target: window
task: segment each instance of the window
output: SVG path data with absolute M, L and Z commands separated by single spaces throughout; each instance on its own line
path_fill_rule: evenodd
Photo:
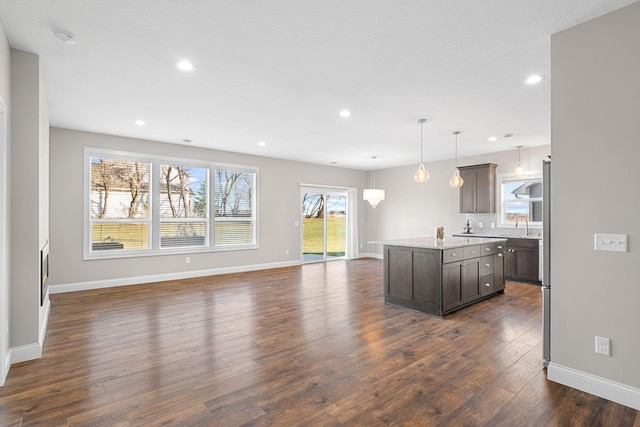
M 90 169 L 91 183 L 90 187 L 91 237 L 91 248 L 92 252 L 116 250 L 133 250 L 148 249 L 150 245 L 149 183 L 150 169 L 150 163 L 144 161 L 97 157 L 90 157 Z
M 87 213 L 85 223 L 85 259 L 165 254 L 167 253 L 256 248 L 256 183 L 257 175 L 256 168 L 222 165 L 187 159 L 169 159 L 157 156 L 92 149 L 86 148 L 85 155 L 87 167 L 85 180 Z M 214 218 L 213 227 L 209 219 Z
M 159 207 L 160 227 L 160 248 L 174 247 L 197 246 L 203 247 L 208 245 L 208 210 L 207 206 L 208 196 L 208 169 L 200 167 L 191 167 L 173 164 L 161 164 L 159 185 L 160 193 Z
M 217 168 L 215 172 L 215 246 L 246 244 L 254 243 L 255 238 L 255 221 L 254 202 L 255 172 L 251 172 L 229 169 Z
M 538 173 L 529 175 L 524 177 L 511 174 L 500 174 L 498 178 L 499 182 L 500 199 L 499 210 L 499 220 L 501 226 L 515 226 L 516 222 L 518 218 L 524 218 L 528 220 L 530 226 L 537 227 L 542 227 L 542 176 Z

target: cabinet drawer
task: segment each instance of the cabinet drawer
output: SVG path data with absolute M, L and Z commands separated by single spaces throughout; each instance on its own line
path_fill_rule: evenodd
M 456 248 L 452 249 L 449 249 L 443 250 L 443 261 L 442 259 L 443 264 L 460 261 L 462 261 L 464 258 L 463 248 Z
M 493 274 L 494 272 L 494 256 L 490 255 L 491 256 L 485 256 L 481 257 L 480 262 L 480 276 L 484 276 Z
M 493 255 L 495 252 L 495 245 L 494 243 L 491 243 L 487 244 L 482 244 L 481 247 L 481 252 L 482 256 L 487 255 Z
M 475 246 L 468 246 L 463 248 L 464 255 L 464 259 L 468 259 L 475 258 L 481 256 L 481 247 L 482 246 L 479 245 Z
M 485 296 L 491 294 L 495 292 L 494 281 L 494 276 L 492 273 L 491 275 L 483 276 L 480 279 L 480 294 L 481 296 Z
M 507 246 L 509 247 L 526 248 L 537 249 L 539 245 L 539 240 L 535 239 L 525 239 L 515 238 L 511 239 L 510 237 L 507 242 Z

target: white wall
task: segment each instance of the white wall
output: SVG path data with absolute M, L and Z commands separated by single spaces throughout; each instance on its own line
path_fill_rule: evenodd
M 419 184 L 414 181 L 414 174 L 417 169 L 418 164 L 376 171 L 376 185 L 386 190 L 386 200 L 380 203 L 374 212 L 370 214 L 370 241 L 381 241 L 409 237 L 433 236 L 435 226 L 444 226 L 446 236 L 462 232 L 468 215 L 459 213 L 459 190 L 449 187 L 449 181 L 455 168 L 454 159 L 424 164 L 431 175 L 427 183 Z M 518 150 L 508 150 L 479 156 L 460 158 L 458 162 L 459 166 L 489 163 L 497 163 L 496 173 L 512 172 L 518 163 Z M 521 154 L 522 164 L 526 171 L 541 171 L 543 159 L 550 154 L 550 145 L 544 145 L 539 147 L 523 148 Z M 474 228 L 474 232 L 491 232 L 489 217 L 495 220 L 496 215 L 484 215 L 476 214 L 475 216 L 484 221 L 484 229 Z M 369 252 L 382 254 L 382 246 L 377 243 L 369 243 Z
M 51 159 L 51 185 L 50 208 L 51 217 L 50 268 L 50 283 L 52 287 L 92 282 L 89 286 L 104 284 L 108 281 L 130 277 L 137 278 L 152 275 L 195 272 L 210 269 L 249 266 L 278 263 L 296 263 L 300 258 L 300 227 L 293 226 L 295 221 L 300 219 L 299 183 L 363 188 L 366 182 L 366 172 L 213 150 L 107 135 L 52 128 L 50 149 Z M 197 253 L 190 254 L 191 264 L 185 264 L 185 255 L 173 255 L 83 261 L 83 147 L 101 148 L 205 160 L 259 167 L 259 186 L 258 215 L 259 249 L 219 252 Z M 361 242 L 366 242 L 366 206 L 359 200 L 359 234 Z M 289 255 L 284 254 L 288 248 Z
M 552 39 L 552 244 L 552 327 L 551 362 L 557 366 L 549 371 L 550 378 L 554 376 L 557 368 L 566 367 L 635 388 L 635 407 L 640 410 L 640 332 L 640 312 L 638 305 L 640 298 L 640 199 L 638 195 L 640 148 L 640 2 L 554 35 Z M 629 253 L 594 252 L 594 232 L 629 234 Z M 597 335 L 611 338 L 612 357 L 594 354 L 594 339 Z
M 9 194 L 10 188 L 9 178 L 10 174 L 10 163 L 8 159 L 10 152 L 10 85 L 10 48 L 3 29 L 0 24 L 0 98 L 5 108 L 5 121 L 0 124 L 0 132 L 5 132 L 0 137 L 5 139 L 0 142 L 0 386 L 4 383 L 10 362 L 8 359 L 9 337 L 4 325 L 9 321 L 10 312 L 9 271 L 10 264 L 9 260 L 10 238 L 11 231 L 10 226 Z
M 46 307 L 40 308 L 40 253 L 41 243 L 47 239 L 48 208 L 42 205 L 47 203 L 48 187 L 47 165 L 42 155 L 48 146 L 48 118 L 46 101 L 38 56 L 30 53 L 11 49 L 11 88 L 12 94 L 11 135 L 11 162 L 13 166 L 11 172 L 11 295 L 10 340 L 13 362 L 21 361 L 40 356 L 44 330 L 46 326 Z

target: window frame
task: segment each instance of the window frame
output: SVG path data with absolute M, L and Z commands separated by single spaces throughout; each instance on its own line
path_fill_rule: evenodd
M 498 227 L 503 228 L 516 228 L 515 223 L 505 221 L 505 203 L 514 199 L 505 199 L 503 184 L 516 181 L 523 181 L 538 180 L 542 183 L 543 178 L 542 171 L 530 171 L 522 175 L 518 176 L 513 173 L 499 173 L 497 181 L 498 195 L 497 211 Z M 542 221 L 529 221 L 529 228 L 538 229 L 542 229 Z M 525 199 L 528 201 L 534 202 L 538 201 L 543 202 L 542 196 L 541 198 Z
M 83 159 L 84 163 L 83 202 L 83 260 L 90 260 L 141 257 L 211 252 L 221 252 L 241 250 L 259 249 L 258 237 L 259 223 L 258 213 L 259 167 L 183 158 L 89 147 L 85 147 Z M 93 157 L 150 163 L 149 192 L 149 223 L 149 249 L 141 249 L 92 251 L 91 186 L 91 164 L 89 160 Z M 160 183 L 160 164 L 182 166 L 208 169 L 207 178 L 207 212 L 206 221 L 207 233 L 205 246 L 160 247 Z M 253 242 L 237 244 L 215 245 L 215 188 L 214 177 L 217 169 L 230 170 L 254 174 L 251 211 Z M 119 223 L 133 220 L 114 220 Z

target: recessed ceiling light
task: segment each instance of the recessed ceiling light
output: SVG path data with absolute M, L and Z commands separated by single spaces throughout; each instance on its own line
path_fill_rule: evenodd
M 530 75 L 525 81 L 526 84 L 530 84 L 530 85 L 539 83 L 540 82 L 544 79 L 544 76 L 538 75 Z
M 135 123 L 137 126 L 145 126 L 146 124 L 147 123 L 143 120 L 136 120 Z
M 495 142 L 493 141 L 497 141 L 498 137 L 494 136 L 492 136 L 488 138 L 488 141 Z
M 184 143 L 190 143 L 193 141 L 190 139 L 186 138 L 181 141 Z
M 54 32 L 54 36 L 61 41 L 65 43 L 70 45 L 74 45 L 77 41 L 77 37 L 72 33 L 64 30 L 57 30 L 55 31 Z
M 267 145 L 265 141 L 260 141 L 259 140 L 258 145 L 263 147 Z
M 341 117 L 346 118 L 351 116 L 351 112 L 348 110 L 342 110 L 339 114 Z
M 512 133 L 507 133 L 503 135 L 503 138 L 509 138 L 514 136 L 514 134 Z
M 176 62 L 175 65 L 178 69 L 185 71 L 191 71 L 195 68 L 193 64 L 190 62 L 186 60 L 183 60 Z
M 335 165 L 339 164 L 338 163 L 337 161 L 331 161 L 330 164 Z

